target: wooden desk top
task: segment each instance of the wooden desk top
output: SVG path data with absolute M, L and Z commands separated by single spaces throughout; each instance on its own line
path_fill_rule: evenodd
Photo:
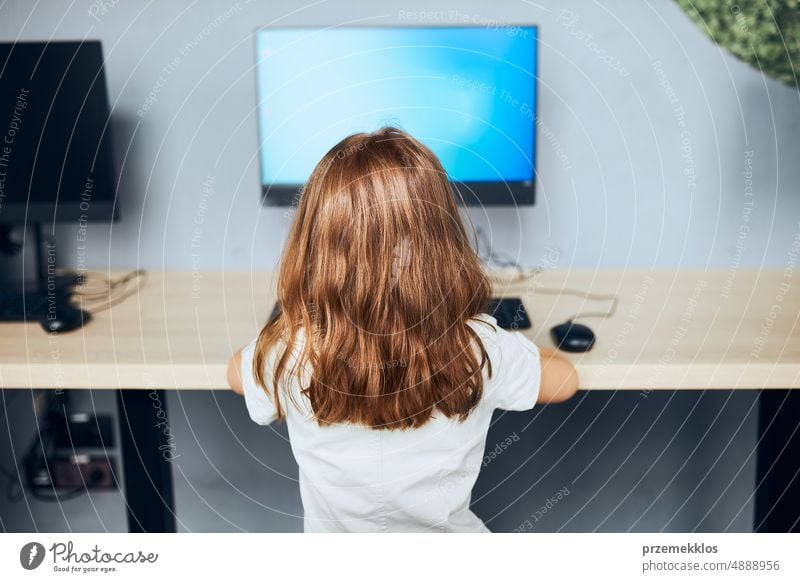
M 584 320 L 597 333 L 597 343 L 591 352 L 568 356 L 577 364 L 583 389 L 628 389 L 648 391 L 655 389 L 800 388 L 800 293 L 782 271 L 594 271 L 548 271 L 521 282 L 497 277 L 495 295 L 522 296 L 535 327 L 526 333 L 541 346 L 552 346 L 547 330 L 578 311 L 605 311 L 609 303 L 565 295 L 545 294 L 546 289 L 568 288 L 596 293 L 617 293 L 620 301 L 614 318 Z M 274 281 L 271 273 L 150 272 L 141 291 L 110 310 L 97 314 L 85 328 L 62 336 L 48 336 L 38 324 L 0 324 L 0 388 L 58 388 L 224 389 L 227 360 L 231 353 L 255 337 L 274 304 Z

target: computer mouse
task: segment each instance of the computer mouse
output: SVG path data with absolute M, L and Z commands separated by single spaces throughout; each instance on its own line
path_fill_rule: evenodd
M 552 339 L 558 349 L 569 352 L 586 352 L 592 349 L 596 339 L 593 331 L 587 326 L 570 321 L 551 327 L 550 334 Z
M 59 302 L 54 306 L 48 308 L 45 314 L 39 320 L 41 325 L 46 332 L 51 333 L 65 333 L 81 327 L 87 323 L 91 318 L 90 314 L 66 302 Z

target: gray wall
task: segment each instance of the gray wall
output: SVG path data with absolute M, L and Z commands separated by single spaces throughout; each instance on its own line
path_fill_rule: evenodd
M 496 246 L 531 264 L 539 263 L 549 247 L 558 249 L 559 266 L 784 265 L 791 239 L 798 230 L 800 169 L 800 103 L 798 92 L 775 83 L 724 53 L 698 30 L 671 0 L 585 2 L 472 1 L 320 1 L 306 6 L 294 1 L 105 2 L 80 0 L 71 4 L 5 2 L 0 20 L 0 39 L 99 38 L 104 42 L 116 133 L 117 158 L 122 170 L 122 222 L 91 229 L 87 266 L 195 268 L 270 268 L 276 263 L 288 223 L 285 210 L 260 207 L 255 100 L 253 30 L 271 24 L 405 23 L 424 22 L 534 22 L 541 25 L 538 182 L 539 204 L 529 208 L 473 210 L 473 221 L 490 229 Z M 752 150 L 753 209 L 745 237 L 739 235 L 745 201 L 745 155 Z M 73 229 L 61 228 L 61 252 L 66 252 Z M 138 115 L 154 88 L 159 92 L 147 111 Z M 196 247 L 191 246 L 196 221 L 202 223 Z M 674 111 L 679 105 L 684 112 L 681 121 Z M 214 186 L 202 191 L 210 175 Z

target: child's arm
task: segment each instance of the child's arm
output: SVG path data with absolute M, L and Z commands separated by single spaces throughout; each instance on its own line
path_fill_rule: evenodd
M 541 355 L 541 376 L 540 389 L 537 402 L 542 404 L 563 402 L 573 397 L 578 388 L 578 378 L 576 370 L 570 361 L 559 355 L 556 351 L 544 348 L 539 348 Z
M 234 353 L 229 362 L 227 370 L 227 381 L 232 391 L 242 396 L 250 418 L 259 425 L 267 425 L 278 419 L 279 413 L 271 395 L 267 394 L 267 391 L 257 384 L 254 377 L 253 368 L 254 354 L 256 346 L 256 339 L 248 345 Z
M 227 370 L 227 381 L 232 391 L 240 395 L 244 394 L 241 373 L 242 350 L 239 350 L 234 353 L 229 362 Z

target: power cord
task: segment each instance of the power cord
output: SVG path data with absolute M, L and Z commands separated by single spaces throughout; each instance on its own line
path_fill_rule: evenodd
M 509 254 L 496 252 L 492 247 L 491 242 L 485 232 L 480 226 L 476 226 L 475 231 L 477 239 L 476 250 L 480 259 L 488 265 L 494 264 L 503 268 L 514 268 L 518 274 L 509 282 L 519 282 L 535 277 L 543 272 L 543 268 L 527 268 L 522 266 Z M 577 313 L 568 318 L 568 321 L 590 318 L 611 318 L 616 312 L 619 297 L 615 294 L 606 294 L 592 293 L 576 289 L 563 289 L 537 287 L 534 292 L 552 295 L 570 295 L 594 301 L 611 301 L 611 307 L 605 312 L 593 311 L 585 311 Z
M 23 485 L 19 474 L 22 469 L 22 465 L 27 461 L 23 460 L 15 467 L 19 473 L 15 474 L 7 469 L 0 467 L 0 471 L 8 480 L 8 484 L 6 488 L 6 498 L 13 503 L 18 503 L 25 495 L 26 490 L 34 499 L 50 502 L 61 502 L 76 498 L 86 493 L 86 488 L 81 487 L 58 493 L 54 489 L 52 494 L 47 494 L 43 493 L 36 488 L 30 488 L 26 489 Z
M 474 230 L 476 235 L 476 252 L 481 260 L 489 267 L 494 266 L 514 269 L 515 274 L 510 283 L 525 281 L 534 277 L 543 270 L 540 268 L 530 268 L 522 266 L 514 257 L 507 253 L 498 252 L 494 250 L 488 237 L 482 227 L 476 226 Z
M 62 502 L 76 498 L 86 493 L 87 489 L 85 485 L 61 492 L 57 492 L 51 482 L 52 493 L 43 493 L 42 490 L 46 490 L 46 486 L 25 488 L 21 475 L 44 457 L 44 450 L 49 448 L 52 443 L 52 433 L 48 422 L 43 425 L 39 433 L 39 438 L 34 440 L 27 452 L 15 466 L 16 473 L 0 466 L 0 473 L 9 480 L 6 489 L 6 497 L 11 503 L 16 503 L 23 499 L 26 492 L 35 499 L 48 502 Z M 48 474 L 51 469 L 47 468 Z
M 591 293 L 576 289 L 537 288 L 534 293 L 557 295 L 570 295 L 594 301 L 611 301 L 611 306 L 606 312 L 588 311 L 579 312 L 566 319 L 569 321 L 573 321 L 578 319 L 595 318 L 607 319 L 612 317 L 616 312 L 618 304 L 618 296 L 615 294 L 605 294 Z

